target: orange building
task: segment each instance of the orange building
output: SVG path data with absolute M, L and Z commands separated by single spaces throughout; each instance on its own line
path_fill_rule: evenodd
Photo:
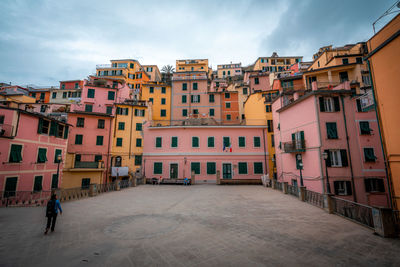
M 50 93 L 49 89 L 40 88 L 40 89 L 29 88 L 29 95 L 35 98 L 37 103 L 49 103 L 50 97 Z
M 369 53 L 367 57 L 369 69 L 371 74 L 374 96 L 377 109 L 378 117 L 386 164 L 391 183 L 391 189 L 393 209 L 396 210 L 399 217 L 400 203 L 400 116 L 400 107 L 399 103 L 400 95 L 399 87 L 400 81 L 399 71 L 400 53 L 400 39 L 399 35 L 400 29 L 400 15 L 398 15 L 386 25 L 367 42 L 367 45 Z M 366 106 L 373 101 L 367 96 L 363 101 Z
M 226 92 L 221 92 L 221 120 L 223 124 L 240 124 L 241 119 L 240 116 L 239 111 L 239 107 L 238 92 L 236 91 L 224 91 Z

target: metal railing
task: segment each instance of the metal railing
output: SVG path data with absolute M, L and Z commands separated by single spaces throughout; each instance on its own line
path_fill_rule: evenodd
M 288 193 L 294 196 L 298 197 L 299 195 L 299 190 L 297 186 L 289 185 L 288 186 Z
M 17 206 L 41 206 L 46 205 L 48 200 L 49 200 L 51 195 L 51 191 L 41 191 L 37 192 L 27 191 L 0 191 L 0 207 Z
M 283 183 L 279 182 L 276 182 L 276 189 L 282 191 L 283 189 Z
M 285 153 L 302 152 L 304 152 L 306 148 L 305 144 L 305 140 L 293 140 L 289 142 L 284 142 L 283 145 L 283 149 Z
M 120 183 L 120 189 L 127 188 L 131 186 L 131 180 L 122 180 L 118 182 Z
M 5 124 L 0 124 L 0 137 L 11 137 L 9 138 L 15 137 L 14 132 L 14 127 L 13 125 Z
M 322 194 L 312 191 L 306 190 L 305 193 L 305 201 L 315 206 L 322 208 L 324 208 L 324 198 Z
M 102 166 L 98 163 L 100 162 L 90 162 L 80 161 L 76 161 L 74 167 L 75 168 L 94 168 L 96 169 L 100 167 L 98 166 Z
M 342 216 L 373 229 L 374 227 L 372 212 L 372 207 L 340 198 L 332 197 L 333 203 L 333 207 L 334 213 Z

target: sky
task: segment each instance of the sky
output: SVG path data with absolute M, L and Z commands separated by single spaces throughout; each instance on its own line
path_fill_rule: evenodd
M 24 86 L 33 84 L 39 86 L 58 85 L 61 80 L 83 79 L 95 72 L 96 64 L 107 64 L 112 59 L 137 59 L 142 64 L 156 64 L 160 69 L 165 65 L 175 65 L 175 59 L 185 59 L 208 58 L 211 66 L 215 69 L 220 64 L 241 62 L 243 66 L 251 64 L 260 56 L 271 56 L 274 51 L 281 56 L 304 56 L 303 61 L 309 61 L 320 47 L 328 45 L 340 46 L 367 40 L 373 36 L 372 23 L 393 4 L 395 0 L 220 0 L 176 0 L 172 1 L 134 0 L 125 1 L 113 0 L 1 0 L 0 41 L 0 81 Z M 388 17 L 377 23 L 377 28 L 381 27 L 387 22 Z

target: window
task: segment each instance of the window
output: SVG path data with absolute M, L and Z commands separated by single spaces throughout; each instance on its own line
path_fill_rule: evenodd
M 271 105 L 266 105 L 266 112 L 268 113 L 272 111 Z
M 135 155 L 135 163 L 133 163 L 137 166 L 141 166 L 142 164 L 142 155 Z
M 162 117 L 166 117 L 166 110 L 165 109 L 161 109 L 160 112 L 160 116 Z
M 178 137 L 171 137 L 171 147 L 175 148 L 178 147 Z
M 89 189 L 90 185 L 90 178 L 83 178 L 81 182 L 81 189 Z
M 328 122 L 326 123 L 327 137 L 329 139 L 338 139 L 337 127 L 336 122 Z
M 39 118 L 38 129 L 38 133 L 41 134 L 49 134 L 50 125 L 50 121 L 42 119 L 43 118 Z
M 383 179 L 375 178 L 366 178 L 368 179 L 364 179 L 365 189 L 366 192 L 385 192 L 384 180 Z
M 183 83 L 182 86 L 182 90 L 187 90 L 187 83 Z
M 319 97 L 320 111 L 323 112 L 333 112 L 340 111 L 340 108 L 339 97 Z
M 149 89 L 149 93 L 154 93 L 154 87 L 150 87 Z
M 198 88 L 198 83 L 194 82 L 196 83 L 193 83 L 193 90 L 197 90 Z
M 341 83 L 345 82 L 349 80 L 348 78 L 348 74 L 346 70 L 345 72 L 339 72 L 340 80 Z
M 78 134 L 76 135 L 75 136 L 75 144 L 77 145 L 81 145 L 83 142 L 83 135 Z
M 275 145 L 274 134 L 271 134 L 271 147 L 275 147 Z
M 42 186 L 43 176 L 35 176 L 34 181 L 34 185 L 33 190 L 34 192 L 38 192 L 42 191 Z
M 124 138 L 117 138 L 116 141 L 116 146 L 121 147 L 122 147 L 123 139 Z
M 47 160 L 47 149 L 45 148 L 39 148 L 38 150 L 37 163 L 45 163 Z
M 359 122 L 360 128 L 360 134 L 363 135 L 370 135 L 372 130 L 370 129 L 369 122 L 367 121 L 361 121 Z
M 363 148 L 364 152 L 364 158 L 365 162 L 375 162 L 377 158 L 376 157 L 374 153 L 374 149 L 372 148 Z
M 194 148 L 198 148 L 199 146 L 199 137 L 192 137 L 192 147 Z
M 117 156 L 116 158 L 115 156 L 115 162 L 114 166 L 117 167 L 121 167 L 122 165 L 122 157 L 121 156 Z
M 238 139 L 239 147 L 245 147 L 246 146 L 246 142 L 245 137 L 239 137 Z
M 88 112 L 92 112 L 93 110 L 93 105 L 91 104 L 86 104 L 85 107 L 85 111 Z
M 162 87 L 161 89 L 161 93 L 164 94 L 166 94 L 166 87 Z
M 345 65 L 349 64 L 349 60 L 347 58 L 343 58 L 345 59 L 342 59 L 342 64 Z
M 84 127 L 84 120 L 86 119 L 78 117 L 77 120 L 76 127 Z
M 334 185 L 335 195 L 352 195 L 351 181 L 334 181 Z
M 5 116 L 4 115 L 0 115 L 0 124 L 4 124 L 4 120 Z
M 102 155 L 95 155 L 94 160 L 96 162 L 100 162 L 98 161 L 102 160 Z
M 114 100 L 115 98 L 115 92 L 111 91 L 108 91 L 108 100 Z
M 269 132 L 273 132 L 273 120 L 267 120 L 267 131 Z
M 362 81 L 365 87 L 366 86 L 371 86 L 371 80 L 369 75 L 362 75 Z
M 41 105 L 40 112 L 45 113 L 43 112 L 47 112 L 46 111 L 47 106 L 45 105 Z
M 214 103 L 215 101 L 215 95 L 214 94 L 210 94 L 209 97 L 209 101 L 210 103 Z
M 87 98 L 95 98 L 95 89 L 88 89 L 87 94 Z
M 119 122 L 118 125 L 118 130 L 125 130 L 125 122 Z
M 230 147 L 230 137 L 223 137 L 223 145 L 225 148 Z
M 40 93 L 40 100 L 44 100 L 45 98 L 45 93 Z
M 191 172 L 195 171 L 193 172 L 196 174 L 200 174 L 200 162 L 191 162 Z
M 149 98 L 149 102 L 153 103 L 153 101 L 154 103 L 153 98 Z
M 225 93 L 225 98 L 228 99 L 230 98 L 230 93 Z
M 79 84 L 77 83 L 75 83 L 75 89 L 78 89 L 79 88 Z
M 229 114 L 226 115 L 226 120 L 229 121 L 231 120 L 231 115 Z
M 156 137 L 156 148 L 161 148 L 162 146 L 162 137 Z
M 255 84 L 259 84 L 259 78 L 257 76 L 254 80 Z
M 51 189 L 57 189 L 58 187 L 58 183 L 59 181 L 58 176 L 57 174 L 53 174 L 52 176 Z
M 239 170 L 238 169 L 239 174 L 248 174 L 247 163 L 245 162 L 239 162 L 238 164 L 238 168 Z
M 200 103 L 200 95 L 191 95 L 191 103 Z
M 253 136 L 253 141 L 254 147 L 261 147 L 260 137 L 255 136 L 254 138 Z
M 162 166 L 162 162 L 154 162 L 153 171 L 154 174 L 162 174 L 162 168 L 163 170 Z
M 136 147 L 142 147 L 142 139 L 140 138 L 136 138 Z
M 198 109 L 193 109 L 193 114 L 199 114 Z
M 225 104 L 225 108 L 228 108 L 226 109 L 231 108 L 231 103 L 230 102 L 226 102 Z
M 136 123 L 136 131 L 142 131 L 142 123 Z
M 188 110 L 187 109 L 183 109 L 182 112 L 182 116 L 187 117 L 188 113 Z
M 55 99 L 57 96 L 57 92 L 53 92 L 52 94 L 52 98 Z
M 9 160 L 10 163 L 14 163 L 21 162 L 22 160 L 22 145 L 12 144 L 10 153 Z
M 358 64 L 362 64 L 362 57 L 356 57 L 356 63 Z
M 161 98 L 161 105 L 165 105 L 166 103 L 166 99 L 165 98 Z
M 103 136 L 97 136 L 96 139 L 96 145 L 101 146 L 103 145 Z
M 216 174 L 216 163 L 214 162 L 207 162 L 207 174 L 210 175 Z
M 212 116 L 210 117 L 215 116 L 215 110 L 212 108 L 210 108 L 209 111 L 209 116 Z
M 263 166 L 262 162 L 254 162 L 254 174 L 263 174 Z
M 325 150 L 326 153 L 328 153 L 328 159 L 326 160 L 327 166 L 328 167 L 347 167 L 348 165 L 347 152 L 344 148 L 343 150 Z
M 187 96 L 186 95 L 182 95 L 182 103 L 187 103 Z
M 214 145 L 215 141 L 214 143 L 215 139 L 214 137 L 208 137 L 208 147 L 214 147 L 215 143 Z
M 62 150 L 60 149 L 55 149 L 54 162 L 55 163 L 59 163 L 58 158 L 57 160 L 59 154 L 60 156 L 62 154 Z
M 106 114 L 107 114 L 111 115 L 112 113 L 112 106 L 106 106 Z
M 145 110 L 143 109 L 135 109 L 135 116 L 144 117 L 145 115 Z
M 361 100 L 360 99 L 356 99 L 357 112 L 364 112 L 361 105 Z
M 248 89 L 247 88 L 243 88 L 242 90 L 244 95 L 245 93 L 245 95 L 248 94 Z
M 103 119 L 98 119 L 98 129 L 104 129 L 105 125 L 105 120 Z

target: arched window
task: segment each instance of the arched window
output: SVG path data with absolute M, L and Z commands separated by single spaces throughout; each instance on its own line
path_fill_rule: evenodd
M 119 156 L 118 155 L 115 159 L 115 167 L 121 167 L 122 162 L 122 158 Z

